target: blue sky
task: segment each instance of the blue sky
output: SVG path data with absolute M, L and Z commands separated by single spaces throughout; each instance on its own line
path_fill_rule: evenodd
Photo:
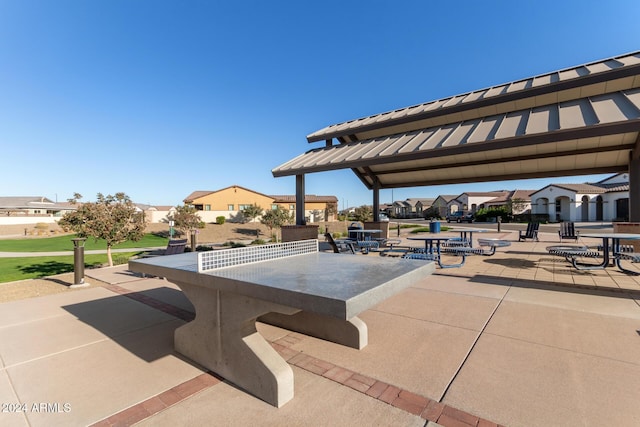
M 265 194 L 295 194 L 294 177 L 272 178 L 271 169 L 319 144 L 308 144 L 305 136 L 328 125 L 417 104 L 634 51 L 640 49 L 640 1 L 519 1 L 305 1 L 1 0 L 0 5 L 0 136 L 2 175 L 0 196 L 43 196 L 63 202 L 77 192 L 94 201 L 96 193 L 126 192 L 135 202 L 175 206 L 194 190 L 215 190 L 237 184 Z M 394 189 L 394 200 L 500 189 L 538 189 L 551 182 L 591 182 L 605 177 L 601 175 L 535 180 Z M 308 174 L 306 181 L 307 194 L 336 195 L 342 205 L 370 204 L 372 196 L 351 171 Z M 391 201 L 391 190 L 381 191 L 381 202 Z

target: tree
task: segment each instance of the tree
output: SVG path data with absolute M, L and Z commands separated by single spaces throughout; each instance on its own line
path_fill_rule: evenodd
M 254 222 L 256 218 L 262 215 L 263 213 L 263 209 L 259 206 L 256 204 L 252 204 L 241 211 L 244 217 L 249 218 Z
M 355 208 L 353 216 L 356 221 L 365 222 L 371 220 L 373 215 L 372 209 L 370 206 L 364 205 L 357 208 Z
M 78 237 L 92 237 L 96 240 L 105 239 L 107 246 L 107 255 L 109 266 L 113 266 L 113 261 L 111 251 L 112 246 L 125 241 L 138 241 L 143 237 L 146 226 L 144 212 L 138 210 L 130 199 L 125 193 L 119 192 L 115 196 L 109 195 L 105 197 L 99 192 L 95 203 L 90 202 L 79 204 L 77 210 L 65 214 L 57 224 L 64 230 L 75 232 Z M 69 202 L 76 205 L 82 196 L 76 192 Z
M 338 210 L 338 206 L 337 202 L 330 202 L 326 204 L 325 215 L 325 221 L 329 221 L 329 218 L 334 216 L 337 212 Z
M 527 203 L 524 199 L 518 198 L 514 198 L 509 201 L 507 205 L 510 212 L 513 215 L 521 214 L 527 207 Z
M 276 206 L 276 208 L 265 212 L 262 216 L 260 222 L 265 225 L 270 229 L 270 234 L 274 235 L 273 234 L 273 228 L 279 228 L 284 225 L 293 223 L 294 215 L 287 210 L 280 207 L 281 206 Z
M 183 234 L 191 230 L 198 228 L 202 228 L 202 219 L 198 216 L 196 208 L 192 206 L 186 205 L 181 206 L 177 206 L 175 213 L 170 216 L 169 219 L 174 221 L 174 227 L 178 229 Z

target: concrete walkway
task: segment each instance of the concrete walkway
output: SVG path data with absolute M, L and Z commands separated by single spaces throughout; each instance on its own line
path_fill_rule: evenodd
M 640 276 L 630 276 L 611 269 L 578 273 L 561 258 L 548 256 L 544 247 L 557 243 L 557 235 L 541 234 L 541 242 L 517 242 L 517 233 L 505 232 L 485 235 L 509 239 L 513 244 L 492 257 L 472 256 L 462 268 L 442 270 L 361 315 L 369 329 L 369 345 L 361 351 L 262 324 L 259 330 L 294 368 L 296 397 L 279 410 L 257 399 L 173 352 L 173 330 L 192 318 L 192 307 L 175 285 L 161 279 L 137 277 L 122 266 L 85 271 L 86 275 L 107 283 L 104 287 L 72 291 L 55 295 L 0 304 L 0 405 L 1 426 L 114 425 L 173 426 L 177 425 L 344 426 L 502 425 L 511 426 L 640 426 Z

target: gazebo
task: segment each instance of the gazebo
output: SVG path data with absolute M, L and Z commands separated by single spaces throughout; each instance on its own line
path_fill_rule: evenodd
M 374 222 L 378 221 L 379 191 L 383 189 L 461 183 L 609 173 L 629 172 L 630 180 L 629 202 L 631 222 L 640 222 L 640 51 L 622 55 L 442 99 L 328 126 L 307 136 L 308 143 L 324 141 L 324 146 L 312 149 L 273 169 L 273 177 L 296 176 L 296 225 L 305 225 L 304 212 L 305 174 L 349 168 L 373 194 Z

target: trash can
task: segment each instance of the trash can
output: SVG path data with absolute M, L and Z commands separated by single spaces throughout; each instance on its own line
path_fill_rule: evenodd
M 440 233 L 441 229 L 441 225 L 440 222 L 434 219 L 432 219 L 429 224 L 429 227 L 430 233 Z
M 362 230 L 363 228 L 361 224 L 356 222 L 352 222 L 347 228 L 348 232 L 348 238 L 350 239 L 357 240 L 357 233 L 353 233 L 352 230 Z

